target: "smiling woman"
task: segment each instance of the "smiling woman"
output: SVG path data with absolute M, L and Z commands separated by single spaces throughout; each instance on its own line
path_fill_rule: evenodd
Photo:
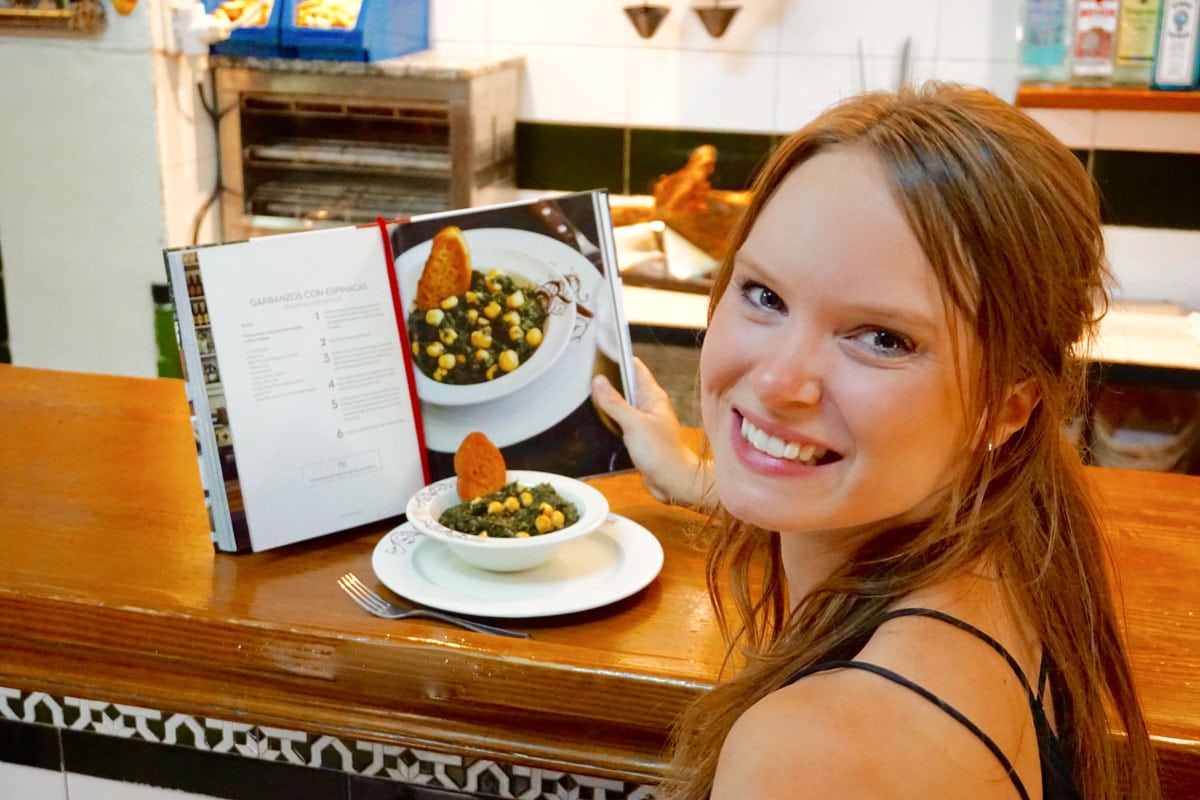
M 1082 368 L 1073 355 L 1104 311 L 1106 271 L 1095 187 L 1075 157 L 1031 119 L 986 92 L 948 84 L 858 96 L 835 106 L 781 144 L 757 179 L 752 203 L 715 278 L 699 371 L 708 458 L 685 447 L 669 401 L 647 372 L 639 376 L 636 408 L 597 382 L 594 397 L 620 425 L 631 453 L 656 497 L 716 508 L 707 567 L 713 598 L 738 670 L 679 720 L 666 798 L 794 797 L 797 785 L 817 797 L 1117 798 L 1159 796 L 1155 767 L 1114 611 L 1097 516 L 1063 427 L 1082 399 Z M 1119 751 L 1105 707 L 1124 736 Z

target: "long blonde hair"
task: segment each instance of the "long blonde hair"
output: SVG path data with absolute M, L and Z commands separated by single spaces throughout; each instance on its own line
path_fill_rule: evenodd
M 1076 781 L 1089 799 L 1159 796 L 1153 755 L 1132 680 L 1106 572 L 1104 538 L 1079 456 L 1066 439 L 1063 428 L 1082 408 L 1085 374 L 1076 352 L 1105 311 L 1107 271 L 1095 185 L 1076 157 L 1033 120 L 987 92 L 951 84 L 931 83 L 890 93 L 865 93 L 834 106 L 780 144 L 756 180 L 751 203 L 715 279 L 709 315 L 729 284 L 733 256 L 781 180 L 800 164 L 828 148 L 850 146 L 872 154 L 884 164 L 895 197 L 935 271 L 947 302 L 980 341 L 981 362 L 972 372 L 968 402 L 975 419 L 996 419 L 1009 389 L 1024 379 L 1037 382 L 1042 399 L 1025 426 L 994 452 L 979 447 L 963 453 L 963 465 L 942 508 L 924 522 L 886 531 L 869 542 L 790 612 L 776 535 L 717 513 L 718 532 L 708 553 L 708 581 L 717 614 L 741 669 L 698 700 L 676 725 L 671 773 L 658 796 L 679 800 L 707 798 L 724 738 L 739 714 L 806 666 L 855 655 L 880 623 L 888 606 L 913 591 L 961 573 L 985 557 L 1000 569 L 1016 607 L 1037 633 L 1051 668 L 1058 733 Z M 1125 737 L 1114 738 L 1106 708 Z

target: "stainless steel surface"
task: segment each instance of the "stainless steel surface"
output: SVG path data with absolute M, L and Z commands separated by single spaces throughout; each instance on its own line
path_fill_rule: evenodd
M 532 638 L 529 634 L 492 626 L 447 613 L 425 608 L 403 608 L 387 601 L 363 584 L 354 573 L 346 573 L 338 580 L 338 584 L 354 602 L 369 613 L 382 618 L 393 619 L 421 618 L 440 621 L 477 632 L 524 639 Z
M 237 60 L 226 58 L 217 61 L 218 107 L 230 109 L 220 125 L 220 162 L 225 190 L 221 206 L 223 239 L 231 242 L 259 235 L 331 225 L 369 222 L 378 217 L 399 218 L 477 205 L 483 191 L 515 186 L 515 134 L 520 61 L 499 59 L 490 69 L 452 70 L 431 67 L 426 75 L 416 64 L 402 71 L 329 69 L 287 60 Z

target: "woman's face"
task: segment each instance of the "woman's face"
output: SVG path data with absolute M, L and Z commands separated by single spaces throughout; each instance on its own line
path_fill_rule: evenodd
M 817 155 L 791 172 L 766 204 L 736 257 L 730 283 L 715 308 L 705 339 L 701 361 L 702 412 L 714 456 L 716 485 L 722 505 L 736 517 L 766 529 L 782 531 L 842 531 L 850 537 L 871 532 L 875 523 L 918 516 L 922 504 L 948 485 L 968 433 L 954 341 L 936 277 L 888 188 L 881 163 L 863 150 L 837 149 Z M 957 343 L 964 375 L 979 350 L 965 339 Z

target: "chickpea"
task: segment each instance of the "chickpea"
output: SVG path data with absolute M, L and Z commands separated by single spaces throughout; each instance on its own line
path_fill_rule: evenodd
M 478 310 L 474 309 L 469 309 L 466 315 L 468 322 L 474 323 L 478 320 L 479 316 Z
M 524 305 L 525 301 L 524 295 L 522 291 L 518 289 L 509 296 L 506 301 L 507 307 L 515 309 L 520 308 Z
M 420 343 L 414 340 L 411 344 L 411 350 L 413 355 L 419 355 L 420 351 Z
M 489 502 L 487 509 L 487 514 L 502 514 L 505 510 L 504 504 L 494 500 Z
M 563 527 L 565 523 L 565 519 L 564 515 L 561 511 L 556 509 L 551 513 L 551 520 L 555 528 L 559 528 Z
M 504 506 L 508 511 L 513 512 L 518 511 L 521 506 L 520 501 L 515 496 L 507 496 L 504 501 Z
M 432 326 L 439 326 L 444 319 L 445 315 L 441 309 L 435 308 L 427 311 L 425 315 L 425 319 L 426 323 Z
M 459 335 L 456 330 L 452 328 L 439 329 L 439 339 L 445 346 L 453 345 Z
M 520 498 L 521 505 L 525 507 L 529 507 L 532 503 L 533 499 L 532 493 L 528 491 L 524 491 L 520 493 Z
M 491 347 L 492 343 L 492 336 L 485 331 L 481 331 L 477 330 L 472 332 L 470 336 L 470 341 L 473 346 L 480 349 L 486 349 Z
M 455 357 L 457 364 L 464 364 L 466 361 L 466 356 L 460 353 L 455 355 Z
M 478 349 L 474 351 L 474 357 L 476 361 L 483 363 L 490 363 L 492 359 L 491 352 L 485 349 Z
M 498 357 L 497 361 L 500 368 L 506 372 L 512 372 L 520 365 L 519 358 L 514 350 L 504 350 Z
M 518 325 L 520 322 L 520 315 L 515 311 L 509 311 L 502 315 L 501 320 L 510 325 Z
M 426 347 L 426 353 L 429 357 L 438 358 L 445 352 L 445 346 L 440 342 L 433 342 Z
M 523 339 L 523 331 L 519 325 L 514 325 L 509 328 L 508 333 L 510 340 L 519 341 Z
M 440 368 L 435 369 L 432 376 L 434 380 L 439 382 L 443 381 L 446 373 L 445 370 L 439 367 Z
M 493 380 L 496 376 L 496 374 L 498 367 L 495 363 L 486 370 L 485 376 L 487 380 Z
M 530 328 L 525 334 L 525 340 L 526 344 L 536 347 L 543 341 L 543 334 L 540 328 Z
M 452 369 L 457 365 L 457 357 L 453 354 L 447 353 L 440 356 L 438 360 L 438 366 L 447 372 Z
M 551 530 L 553 524 L 550 518 L 544 516 L 538 516 L 535 520 L 535 526 L 539 533 L 545 533 Z
M 457 307 L 459 301 L 457 296 L 451 296 L 441 301 L 440 305 L 442 309 L 449 310 Z
M 469 305 L 474 305 L 478 304 L 479 300 L 478 295 L 475 291 L 467 291 L 464 296 L 466 301 Z
M 483 314 L 490 320 L 495 318 L 500 315 L 502 309 L 496 301 L 491 301 L 483 310 Z
M 522 531 L 524 530 L 516 532 L 515 538 L 528 538 L 530 535 L 528 531 Z

